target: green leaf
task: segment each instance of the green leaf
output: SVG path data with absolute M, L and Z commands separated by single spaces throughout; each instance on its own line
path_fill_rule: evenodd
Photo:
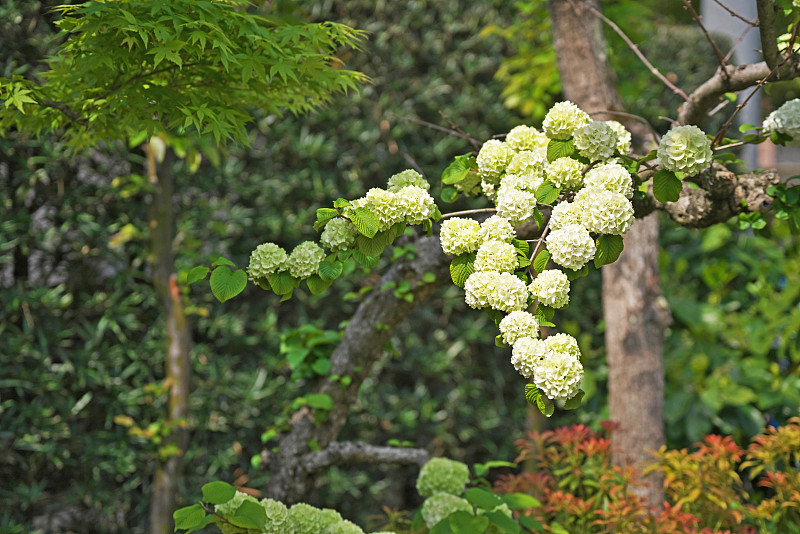
M 502 334 L 498 334 L 495 338 L 495 345 L 498 347 L 503 348 L 507 346 L 503 340 L 503 336 Z
M 366 208 L 360 207 L 353 211 L 350 215 L 351 220 L 361 234 L 366 237 L 371 238 L 377 234 L 379 227 L 379 220 L 376 215 Z
M 480 488 L 470 488 L 464 493 L 464 498 L 472 504 L 485 510 L 491 510 L 503 504 L 503 500 L 498 496 L 491 492 Z
M 505 467 L 516 468 L 517 464 L 513 462 L 504 461 L 500 460 L 495 460 L 484 463 L 475 463 L 473 466 L 476 476 L 481 477 L 485 474 L 492 468 L 501 467 Z
M 212 263 L 212 267 L 222 266 L 224 265 L 234 267 L 236 266 L 233 262 L 223 257 L 220 257 Z
M 330 411 L 333 407 L 333 402 L 330 396 L 326 394 L 322 393 L 313 393 L 305 396 L 308 406 L 315 409 Z
M 274 292 L 279 295 L 283 295 L 290 294 L 298 284 L 298 281 L 290 275 L 288 271 L 279 271 L 267 276 L 268 280 Z
M 550 204 L 554 203 L 560 193 L 560 189 L 553 184 L 548 179 L 540 185 L 535 194 L 537 202 L 550 205 Z
M 489 524 L 489 520 L 484 516 L 476 516 L 464 511 L 458 511 L 448 515 L 450 526 L 454 534 L 480 534 L 485 531 Z
M 215 268 L 210 277 L 210 284 L 211 290 L 214 295 L 220 302 L 224 302 L 234 297 L 243 291 L 247 283 L 247 276 L 244 270 L 240 269 L 232 271 L 226 266 L 220 266 Z
M 517 269 L 522 269 L 530 265 L 531 263 L 530 259 L 526 256 L 520 255 L 518 253 L 517 258 L 518 262 Z
M 537 254 L 534 260 L 533 265 L 534 269 L 538 274 L 544 271 L 547 265 L 550 260 L 551 256 L 548 250 L 544 249 Z
M 544 528 L 542 524 L 537 520 L 529 516 L 520 516 L 519 520 L 521 525 L 530 530 L 537 532 L 544 532 Z
M 547 161 L 550 162 L 562 157 L 568 157 L 573 155 L 575 151 L 574 143 L 572 138 L 565 140 L 551 139 L 547 146 Z
M 435 209 L 434 214 L 432 217 L 433 222 L 439 222 L 442 218 L 442 214 L 438 206 L 436 206 Z
M 187 276 L 187 285 L 190 285 L 205 278 L 209 271 L 209 268 L 204 266 L 196 266 L 190 270 Z
M 530 247 L 528 242 L 521 240 L 517 239 L 513 239 L 511 243 L 514 246 L 518 253 L 524 256 L 528 256 L 530 253 Z
M 331 281 L 339 277 L 343 271 L 343 263 L 339 261 L 333 256 L 329 256 L 324 261 L 320 263 L 318 275 L 324 280 Z
M 405 222 L 400 222 L 396 223 L 392 226 L 391 231 L 394 237 L 398 237 L 402 236 L 405 232 L 407 226 Z
M 623 239 L 621 235 L 602 234 L 597 240 L 597 251 L 594 260 L 594 264 L 597 269 L 604 265 L 612 263 L 618 259 L 623 249 Z
M 499 527 L 500 527 L 501 531 L 512 534 L 517 534 L 521 532 L 519 524 L 510 517 L 503 513 L 498 511 L 489 511 L 484 515 L 489 519 L 490 523 Z
M 682 187 L 682 183 L 672 171 L 660 170 L 653 175 L 653 192 L 656 199 L 662 202 L 673 202 L 678 200 Z
M 245 501 L 237 508 L 232 517 L 227 518 L 233 525 L 244 528 L 262 530 L 266 523 L 266 514 L 265 510 L 260 504 L 249 501 Z
M 365 254 L 359 250 L 353 251 L 353 257 L 358 263 L 367 268 L 370 269 L 375 267 L 379 261 L 379 257 L 372 257 Z
M 210 504 L 222 504 L 231 500 L 236 495 L 236 490 L 234 486 L 222 481 L 214 481 L 202 486 L 202 500 Z
M 533 384 L 526 384 L 525 389 L 525 396 L 527 401 L 538 408 L 546 417 L 552 416 L 554 412 L 554 405 L 551 399 L 550 399 L 537 387 Z
M 526 384 L 524 389 L 525 393 L 525 397 L 529 404 L 536 406 L 536 403 L 541 393 L 539 389 L 533 384 Z
M 206 516 L 206 512 L 200 504 L 197 504 L 179 509 L 173 513 L 173 518 L 175 525 L 175 531 L 182 529 L 192 529 L 200 526 Z
M 451 187 L 447 187 L 442 189 L 441 196 L 442 201 L 449 203 L 453 203 L 458 198 L 459 194 L 457 189 Z
M 571 410 L 579 408 L 581 404 L 582 400 L 586 393 L 582 390 L 579 390 L 577 394 L 571 398 L 564 402 L 564 409 Z
M 464 287 L 466 280 L 474 271 L 474 264 L 476 255 L 473 251 L 472 253 L 464 253 L 457 256 L 452 260 L 450 267 L 451 276 L 453 283 L 459 287 Z
M 526 509 L 541 506 L 541 503 L 535 498 L 527 494 L 521 493 L 510 493 L 502 495 L 502 500 L 507 504 L 510 509 L 515 510 Z
M 443 184 L 450 185 L 457 183 L 466 178 L 471 169 L 476 167 L 475 159 L 469 154 L 456 156 L 453 161 L 442 173 L 441 179 Z
M 750 130 L 757 129 L 757 126 L 752 124 L 746 123 L 739 126 L 739 132 L 741 133 L 745 133 Z
M 357 249 L 367 256 L 374 257 L 379 257 L 382 253 L 385 247 L 384 240 L 376 237 L 374 238 L 369 238 L 359 234 L 356 239 Z
M 330 220 L 338 215 L 338 210 L 331 208 L 318 208 L 316 211 L 317 222 L 323 224 L 327 223 Z
M 320 294 L 330 287 L 332 280 L 326 280 L 322 279 L 319 275 L 313 275 L 305 280 L 310 292 L 314 295 Z
M 450 525 L 449 516 L 441 520 L 431 529 L 430 528 L 429 534 L 452 534 L 453 532 Z
M 319 375 L 327 375 L 330 371 L 331 367 L 331 363 L 329 359 L 323 358 L 316 360 L 312 366 L 312 370 Z
M 541 229 L 543 225 L 544 220 L 543 215 L 537 206 L 533 211 L 533 218 L 537 225 L 537 227 Z
M 351 205 L 350 201 L 346 199 L 339 197 L 341 198 L 336 199 L 333 203 L 334 208 L 343 208 L 347 206 Z

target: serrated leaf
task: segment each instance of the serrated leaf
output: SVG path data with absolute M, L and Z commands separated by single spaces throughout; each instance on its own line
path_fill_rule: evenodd
M 653 193 L 656 199 L 662 202 L 673 202 L 679 199 L 683 184 L 672 171 L 660 170 L 653 175 Z
M 495 525 L 500 528 L 502 532 L 510 534 L 517 534 L 521 532 L 519 524 L 507 515 L 499 511 L 490 511 L 484 514 L 491 524 Z
M 349 250 L 341 250 L 336 253 L 336 255 L 339 260 L 339 261 L 343 262 L 350 258 L 351 254 L 352 256 L 352 251 L 348 249 Z
M 599 268 L 604 265 L 612 263 L 618 259 L 624 247 L 622 236 L 618 235 L 603 234 L 596 240 L 597 249 L 594 261 L 595 268 Z
M 463 287 L 467 279 L 474 271 L 474 264 L 476 255 L 473 251 L 472 253 L 464 253 L 457 256 L 452 260 L 450 267 L 450 272 L 453 283 L 459 287 Z
M 224 302 L 234 297 L 243 291 L 247 283 L 247 276 L 244 270 L 240 269 L 232 271 L 226 266 L 220 266 L 215 268 L 210 277 L 210 285 L 212 293 L 220 302 Z
M 310 292 L 314 295 L 320 294 L 330 287 L 332 280 L 324 280 L 318 275 L 313 275 L 305 280 Z
M 550 205 L 556 201 L 561 190 L 553 184 L 548 179 L 540 185 L 535 194 L 537 202 Z
M 205 278 L 208 273 L 210 269 L 204 266 L 196 266 L 190 270 L 187 276 L 187 285 L 190 285 Z
M 510 493 L 502 495 L 502 499 L 508 506 L 511 510 L 518 510 L 531 508 L 541 506 L 541 503 L 535 498 L 527 494 L 519 493 Z
M 564 140 L 551 139 L 547 146 L 547 161 L 550 162 L 554 161 L 559 158 L 572 156 L 575 152 L 575 148 L 573 140 L 573 139 Z
M 449 203 L 453 203 L 458 198 L 459 192 L 454 188 L 450 187 L 442 188 L 441 197 L 442 201 Z
M 449 517 L 445 517 L 445 518 L 439 521 L 434 527 L 430 529 L 429 534 L 452 534 L 453 532 L 450 525 Z
M 244 501 L 236 510 L 232 516 L 227 518 L 233 525 L 244 528 L 262 530 L 266 522 L 266 514 L 265 510 L 260 504 L 249 501 Z
M 212 504 L 223 504 L 231 500 L 236 495 L 236 490 L 234 486 L 223 481 L 216 481 L 205 484 L 202 488 L 203 501 Z
M 537 397 L 536 405 L 542 414 L 549 418 L 553 415 L 554 411 L 554 404 L 552 400 L 542 393 Z
M 443 184 L 450 185 L 460 182 L 467 176 L 470 171 L 470 163 L 462 156 L 457 156 L 442 173 L 441 180 Z
M 182 529 L 191 529 L 200 526 L 205 518 L 206 512 L 200 504 L 197 504 L 179 509 L 173 513 L 173 518 L 175 525 L 175 531 Z
M 540 210 L 536 207 L 533 212 L 533 218 L 537 225 L 537 227 L 541 229 L 543 225 L 544 221 L 543 215 Z
M 336 199 L 333 203 L 334 208 L 343 208 L 352 204 L 349 200 L 340 197 L 340 198 Z
M 343 263 L 330 256 L 320 263 L 318 273 L 320 278 L 324 280 L 331 281 L 339 277 L 343 271 Z
M 375 267 L 379 261 L 379 257 L 372 257 L 365 254 L 359 250 L 355 250 L 357 251 L 353 251 L 353 257 L 358 263 L 367 268 L 370 269 Z
M 526 384 L 524 389 L 525 397 L 529 404 L 536 406 L 539 397 L 541 393 L 537 386 L 533 384 Z
M 530 247 L 528 242 L 521 240 L 517 239 L 513 239 L 511 243 L 514 246 L 518 253 L 524 256 L 528 256 L 530 253 Z
M 350 215 L 350 219 L 359 231 L 361 235 L 371 238 L 377 234 L 379 227 L 379 220 L 376 215 L 366 208 L 360 207 L 353 211 Z
M 290 275 L 288 271 L 279 271 L 267 276 L 268 280 L 274 292 L 279 295 L 285 295 L 291 293 L 297 285 L 296 279 Z
M 470 488 L 465 492 L 464 497 L 467 501 L 476 506 L 485 510 L 491 510 L 503 504 L 503 500 L 498 496 L 491 492 L 478 488 Z
M 318 223 L 324 224 L 338 215 L 338 210 L 331 208 L 318 208 L 316 211 L 316 217 Z
M 564 406 L 565 410 L 571 410 L 579 408 L 581 404 L 582 400 L 586 393 L 582 390 L 579 390 L 577 394 L 571 398 L 565 401 Z
M 356 239 L 356 245 L 359 251 L 367 256 L 374 257 L 379 257 L 382 253 L 385 247 L 383 240 L 379 238 L 369 238 L 360 234 Z
M 402 236 L 405 232 L 407 226 L 405 222 L 399 222 L 397 223 L 396 223 L 392 226 L 391 231 L 393 233 L 394 237 L 398 237 Z
M 517 269 L 522 269 L 530 265 L 531 263 L 530 259 L 526 256 L 521 255 L 517 255 L 518 265 Z
M 534 269 L 538 274 L 544 271 L 547 265 L 550 260 L 551 256 L 548 250 L 542 249 L 537 255 L 534 259 L 533 264 Z
M 739 132 L 741 133 L 745 133 L 750 130 L 756 129 L 759 128 L 755 125 L 747 123 L 746 123 L 739 126 Z
M 223 257 L 219 257 L 212 263 L 212 267 L 216 267 L 225 265 L 228 266 L 235 267 L 235 264 L 231 261 Z

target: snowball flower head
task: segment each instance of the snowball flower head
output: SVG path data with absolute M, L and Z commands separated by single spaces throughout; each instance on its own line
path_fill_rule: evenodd
M 408 169 L 389 177 L 387 189 L 391 192 L 396 192 L 407 186 L 413 186 L 421 188 L 427 191 L 430 189 L 430 185 L 423 177 L 420 173 L 412 169 Z
M 590 188 L 594 187 L 604 189 L 622 194 L 629 199 L 633 197 L 633 182 L 630 174 L 623 166 L 617 163 L 612 162 L 595 166 L 588 171 L 584 177 L 584 183 L 585 187 Z
M 315 243 L 311 241 L 306 241 L 295 247 L 287 260 L 286 264 L 290 273 L 293 277 L 302 279 L 310 277 L 318 272 L 319 265 L 325 257 L 325 251 Z
M 524 151 L 534 151 L 538 149 L 545 148 L 549 142 L 549 138 L 544 134 L 535 128 L 523 125 L 514 127 L 507 135 L 505 142 L 510 147 L 517 152 Z
M 406 223 L 412 225 L 417 225 L 430 218 L 434 215 L 436 208 L 434 199 L 425 189 L 414 185 L 410 185 L 402 188 L 396 194 L 402 207 L 402 212 Z
M 497 215 L 493 215 L 480 224 L 481 237 L 484 241 L 495 240 L 507 242 L 511 242 L 516 236 L 516 232 L 508 220 Z
M 562 188 L 571 188 L 575 189 L 580 188 L 583 184 L 583 177 L 582 172 L 584 165 L 579 161 L 569 157 L 561 157 L 548 164 L 545 169 L 546 178 L 557 187 Z
M 546 396 L 554 400 L 572 398 L 578 392 L 583 376 L 583 367 L 580 360 L 568 353 L 548 350 L 546 356 L 536 368 L 533 378 L 534 384 L 543 391 Z
M 474 266 L 475 271 L 481 271 L 512 272 L 518 267 L 517 252 L 514 246 L 504 241 L 496 240 L 489 240 L 482 243 L 478 249 Z
M 581 128 L 590 122 L 590 117 L 573 103 L 568 101 L 563 101 L 555 104 L 548 112 L 543 122 L 542 126 L 545 133 L 549 138 L 563 140 L 569 139 L 577 129 Z
M 322 534 L 364 534 L 363 529 L 354 523 L 350 521 L 346 520 L 342 520 L 328 526 Z
M 545 270 L 534 279 L 528 287 L 529 291 L 544 305 L 554 308 L 562 308 L 568 304 L 569 300 L 569 295 L 570 283 L 567 276 L 562 271 L 555 269 Z
M 478 271 L 471 274 L 465 282 L 465 301 L 471 308 L 482 308 L 487 307 L 508 313 L 517 310 L 522 310 L 527 306 L 528 292 L 524 282 L 514 274 L 488 271 Z
M 325 226 L 320 238 L 321 243 L 326 247 L 334 252 L 345 249 L 352 248 L 359 233 L 356 227 L 350 220 L 341 217 L 337 217 L 330 220 Z
M 251 254 L 248 271 L 253 278 L 263 278 L 283 268 L 287 259 L 287 255 L 284 249 L 273 243 L 265 243 L 258 246 Z
M 404 219 L 404 210 L 403 199 L 397 194 L 378 188 L 372 188 L 367 192 L 363 206 L 371 211 L 379 219 L 379 230 L 384 231 L 390 228 L 396 223 Z
M 266 516 L 265 524 L 261 532 L 268 534 L 282 534 L 288 525 L 288 509 L 283 503 L 271 499 L 265 498 L 260 501 L 260 505 L 264 508 Z
M 674 172 L 684 172 L 689 176 L 693 176 L 710 167 L 712 160 L 712 154 L 709 139 L 701 129 L 693 125 L 674 126 L 662 139 L 657 150 L 657 160 L 659 165 L 666 170 Z
M 541 176 L 533 174 L 522 175 L 514 174 L 505 174 L 501 180 L 500 185 L 500 189 L 507 188 L 515 189 L 535 193 L 536 189 L 542 184 L 543 180 Z
M 524 338 L 537 338 L 539 334 L 539 325 L 537 320 L 533 314 L 525 311 L 513 311 L 501 320 L 499 324 L 499 328 L 502 335 L 504 343 L 512 345 L 519 339 Z
M 483 179 L 495 182 L 499 180 L 500 176 L 505 170 L 508 164 L 510 163 L 514 153 L 510 147 L 501 141 L 494 139 L 485 142 L 481 148 L 477 157 L 477 162 L 479 171 Z
M 503 187 L 498 192 L 496 201 L 497 215 L 508 220 L 513 225 L 517 225 L 527 220 L 531 217 L 536 206 L 535 194 L 510 187 Z
M 594 121 L 575 131 L 574 136 L 574 143 L 580 154 L 591 161 L 605 160 L 611 157 L 617 149 L 617 145 L 619 141 L 619 137 L 614 128 L 606 122 L 602 121 Z
M 577 341 L 574 337 L 564 333 L 560 333 L 550 336 L 544 340 L 545 345 L 550 351 L 566 353 L 580 361 L 581 353 Z
M 237 490 L 233 497 L 229 501 L 215 506 L 215 510 L 219 515 L 228 516 L 233 514 L 246 500 L 259 505 L 258 500 L 251 496 Z
M 452 218 L 444 221 L 441 226 L 440 235 L 441 244 L 444 252 L 450 255 L 456 255 L 477 250 L 482 240 L 481 227 L 479 223 L 471 219 L 461 218 Z
M 621 235 L 629 230 L 634 220 L 634 210 L 631 201 L 621 194 L 604 189 L 594 188 L 586 188 L 581 191 L 580 198 L 575 201 L 581 206 L 581 222 L 586 229 L 593 233 Z
M 606 121 L 609 126 L 616 132 L 618 136 L 617 151 L 621 154 L 625 154 L 630 153 L 632 137 L 631 132 L 626 129 L 625 126 L 618 122 L 613 120 L 611 121 Z
M 779 108 L 771 113 L 764 122 L 763 127 L 770 131 L 776 131 L 790 136 L 796 141 L 800 141 L 800 99 L 794 99 L 785 103 Z
M 416 482 L 416 487 L 419 493 L 423 497 L 429 497 L 437 493 L 448 493 L 454 495 L 460 495 L 465 488 L 469 478 L 469 470 L 466 464 L 446 458 L 437 457 L 429 460 L 421 469 Z
M 432 528 L 440 521 L 451 514 L 458 511 L 463 511 L 473 515 L 473 507 L 467 500 L 448 493 L 437 493 L 426 499 L 421 508 L 421 514 L 428 528 Z
M 319 509 L 304 503 L 297 503 L 290 508 L 288 513 L 289 517 L 289 522 L 287 534 L 320 534 L 329 526 L 335 523 L 342 521 L 341 515 L 334 510 L 328 509 Z
M 575 270 L 581 269 L 587 262 L 594 258 L 596 251 L 596 246 L 587 229 L 577 224 L 569 224 L 557 230 L 551 231 L 546 239 L 547 248 L 554 262 L 567 268 Z
M 546 152 L 544 153 L 525 150 L 515 154 L 506 170 L 507 174 L 532 175 L 536 178 L 543 179 L 544 171 L 544 167 L 546 163 Z
M 563 201 L 559 203 L 552 209 L 549 223 L 551 230 L 557 230 L 569 224 L 581 224 L 581 206 L 573 202 Z
M 543 341 L 530 337 L 521 337 L 513 344 L 511 362 L 515 369 L 525 378 L 531 378 L 535 373 L 536 369 L 546 356 L 549 351 Z

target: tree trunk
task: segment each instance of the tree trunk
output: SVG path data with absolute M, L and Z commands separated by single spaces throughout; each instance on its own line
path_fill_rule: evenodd
M 178 485 L 181 474 L 182 455 L 188 443 L 186 424 L 188 414 L 189 388 L 191 365 L 189 356 L 190 334 L 174 272 L 174 263 L 172 245 L 174 237 L 174 223 L 172 207 L 174 180 L 170 171 L 159 176 L 156 171 L 156 162 L 152 147 L 149 143 L 145 145 L 147 160 L 148 181 L 153 188 L 150 210 L 150 248 L 148 260 L 152 270 L 153 281 L 155 289 L 166 316 L 166 372 L 165 383 L 169 393 L 168 412 L 165 425 L 169 432 L 159 450 L 166 451 L 166 459 L 161 461 L 154 476 L 149 523 L 150 534 L 168 534 L 173 532 L 172 515 L 175 508 Z
M 658 219 L 654 214 L 636 222 L 625 238 L 625 249 L 617 262 L 603 267 L 603 305 L 606 328 L 605 339 L 609 369 L 609 417 L 621 427 L 612 433 L 613 461 L 619 465 L 642 464 L 650 459 L 648 451 L 664 445 L 663 412 L 664 379 L 663 374 L 663 300 L 658 283 Z M 602 35 L 601 22 L 587 7 L 600 9 L 599 1 L 550 0 L 550 7 L 552 16 L 554 40 L 565 97 L 592 115 L 594 119 L 616 118 L 595 113 L 604 110 L 621 110 L 621 100 L 616 90 L 614 75 L 607 61 L 607 47 Z M 645 481 L 650 485 L 633 489 L 653 506 L 663 503 L 662 479 L 658 474 L 652 474 Z M 628 124 L 635 137 L 641 138 L 635 124 Z

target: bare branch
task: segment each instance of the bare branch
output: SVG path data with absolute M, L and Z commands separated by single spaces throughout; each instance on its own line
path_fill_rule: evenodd
M 302 469 L 308 474 L 333 466 L 345 465 L 361 463 L 398 464 L 411 464 L 422 466 L 430 459 L 429 453 L 424 449 L 369 445 L 362 442 L 333 442 L 324 450 L 308 453 L 299 460 Z
M 702 31 L 707 40 L 711 45 L 720 65 L 721 71 L 723 75 L 728 76 L 727 72 L 725 68 L 727 64 L 725 58 L 714 40 L 711 38 L 700 17 L 693 7 L 690 0 L 682 0 L 684 7 L 690 14 Z
M 440 116 L 447 121 L 450 125 L 452 129 L 458 132 L 462 135 L 464 139 L 468 140 L 476 150 L 480 150 L 481 144 L 476 140 L 470 136 L 451 120 L 448 115 L 441 110 L 439 110 Z
M 463 132 L 453 129 L 447 128 L 413 117 L 397 117 L 403 120 L 405 120 L 439 131 L 464 139 L 477 149 L 481 146 L 480 142 L 473 138 Z
M 459 216 L 466 215 L 470 215 L 484 213 L 488 213 L 497 212 L 496 208 L 481 208 L 477 209 L 467 210 L 457 212 L 453 212 L 447 213 L 442 215 L 442 219 Z
M 775 69 L 779 66 L 780 57 L 777 45 L 777 39 L 775 5 L 773 0 L 756 0 L 762 49 L 762 53 L 767 65 L 771 69 Z
M 756 27 L 758 25 L 758 21 L 751 21 L 745 18 L 741 15 L 728 7 L 722 2 L 719 0 L 713 0 L 717 4 L 731 15 L 741 20 L 747 24 L 752 27 Z

